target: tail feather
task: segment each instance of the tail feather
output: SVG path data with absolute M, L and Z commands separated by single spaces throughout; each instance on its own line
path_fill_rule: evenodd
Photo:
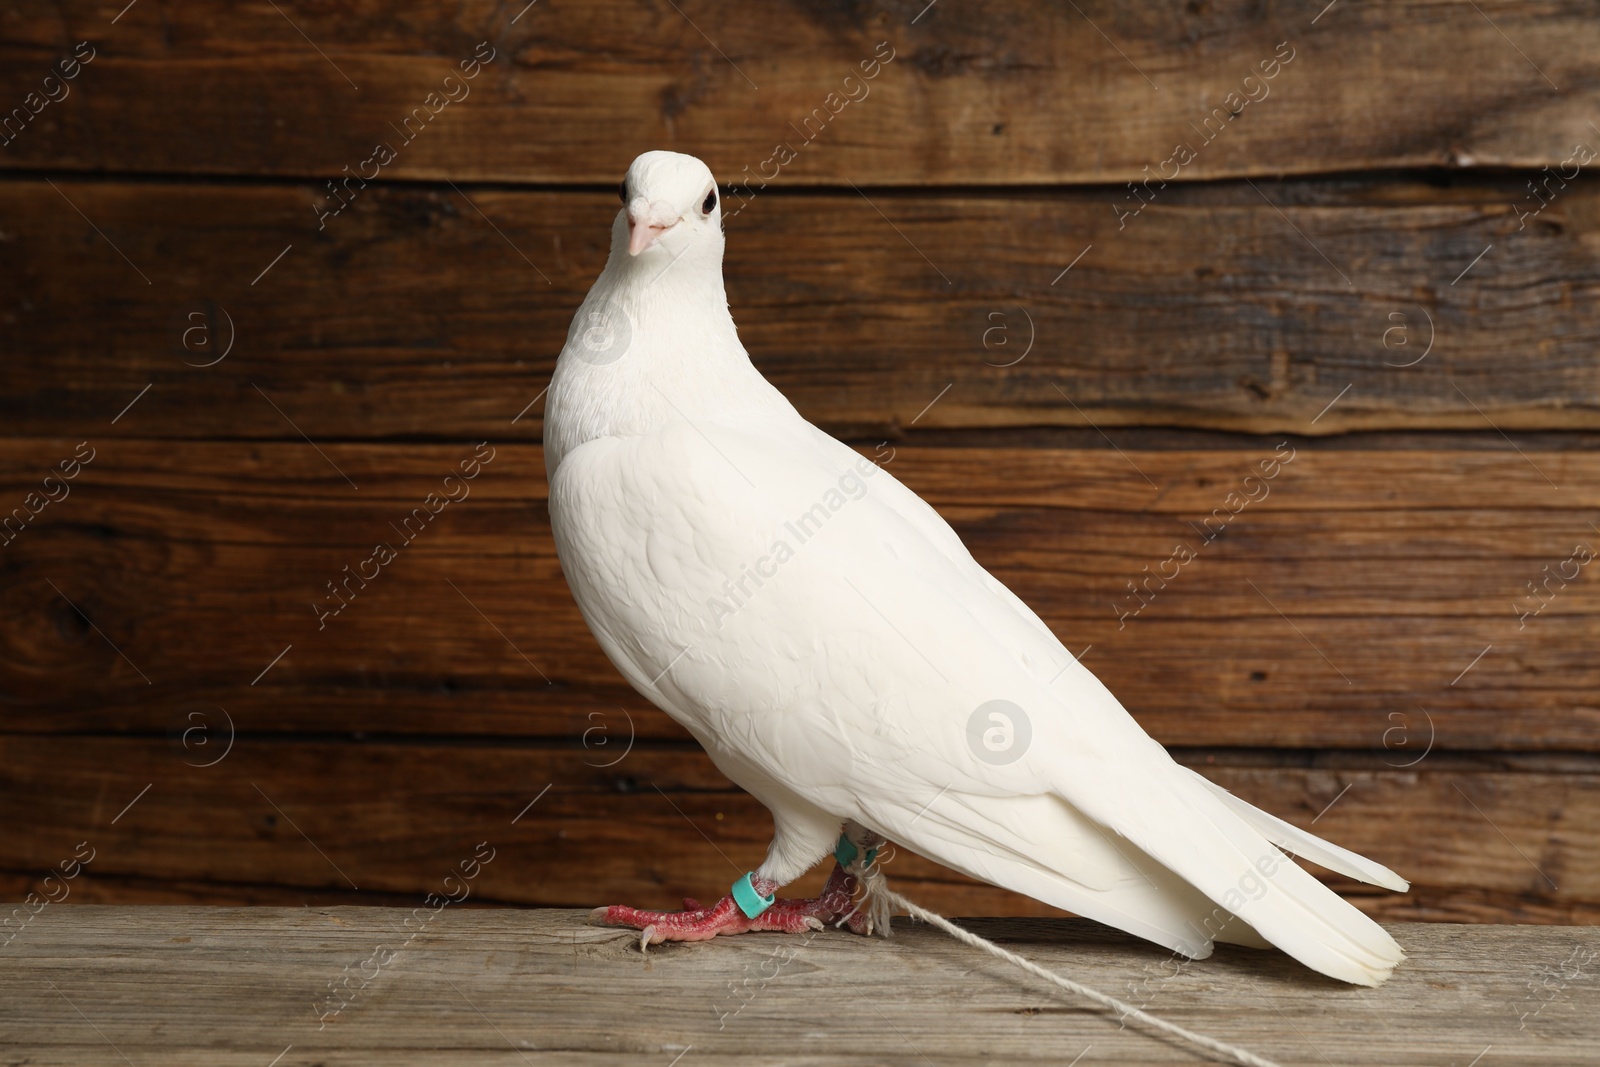
M 1191 769 L 1191 773 L 1223 800 L 1225 804 L 1271 842 L 1283 849 L 1343 875 L 1399 892 L 1409 890 L 1409 882 L 1381 864 L 1318 837 L 1250 804 Z
M 979 880 L 1006 887 L 1052 905 L 1140 936 L 1191 958 L 1202 959 L 1211 954 L 1211 931 L 1228 918 L 1199 892 L 1126 841 L 1119 846 L 1113 836 L 1054 795 L 1002 798 L 965 795 L 952 790 L 941 794 L 921 812 L 901 811 L 905 823 L 895 839 L 920 853 Z M 1248 940 L 1251 932 L 1239 921 L 1217 940 Z M 1016 828 L 1028 827 L 1032 841 L 1020 840 Z M 892 816 L 882 821 L 888 826 L 902 821 Z
M 1153 765 L 1125 781 L 1075 791 L 1078 796 L 1113 798 L 1099 810 L 1085 813 L 1102 820 L 1217 903 L 1235 913 L 1273 944 L 1315 970 L 1353 984 L 1376 986 L 1386 979 L 1405 954 L 1385 930 L 1299 867 L 1247 819 L 1188 771 L 1171 762 L 1174 773 L 1160 774 Z M 1129 810 L 1128 797 L 1139 796 L 1143 802 Z

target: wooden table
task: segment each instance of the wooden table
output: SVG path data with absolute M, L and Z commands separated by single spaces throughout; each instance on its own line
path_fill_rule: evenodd
M 876 1064 L 1077 1063 L 1086 1066 L 1205 1062 L 1194 1052 L 1100 1011 L 924 926 L 898 918 L 892 940 L 866 939 L 831 930 L 807 937 L 755 935 L 656 948 L 643 958 L 629 933 L 584 925 L 583 911 L 478 909 L 109 907 L 48 906 L 0 952 L 0 1063 L 21 1065 L 201 1064 L 219 1067 L 307 1067 L 311 1065 L 726 1064 Z M 1079 920 L 977 919 L 969 927 L 1061 973 L 1183 1025 L 1288 1065 L 1575 1065 L 1600 1063 L 1600 932 L 1591 928 L 1397 924 L 1391 928 L 1412 957 L 1383 989 L 1358 989 L 1321 978 L 1280 955 L 1222 946 L 1211 960 L 1186 964 L 1155 947 Z

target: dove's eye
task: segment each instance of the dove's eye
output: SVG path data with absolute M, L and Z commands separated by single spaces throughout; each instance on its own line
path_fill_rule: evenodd
M 714 188 L 707 193 L 706 197 L 701 206 L 701 213 L 708 216 L 715 208 L 717 204 L 717 196 L 716 191 Z
M 619 198 L 624 205 L 628 204 L 627 187 L 625 178 L 619 185 Z

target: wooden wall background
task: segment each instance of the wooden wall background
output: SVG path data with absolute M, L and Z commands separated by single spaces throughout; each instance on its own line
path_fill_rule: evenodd
M 0 146 L 0 513 L 24 508 L 0 550 L 0 885 L 14 899 L 87 840 L 96 851 L 73 900 L 235 902 L 417 901 L 484 840 L 497 849 L 473 899 L 505 903 L 659 903 L 714 893 L 762 855 L 770 823 L 673 724 L 624 687 L 580 622 L 549 542 L 540 446 L 542 394 L 572 314 L 603 261 L 617 178 L 639 150 L 668 147 L 702 155 L 726 182 L 779 169 L 729 223 L 729 296 L 754 360 L 812 419 L 876 456 L 948 515 L 982 561 L 1031 602 L 1157 737 L 1228 788 L 1406 873 L 1410 895 L 1354 895 L 1382 917 L 1584 923 L 1600 917 L 1600 568 L 1575 559 L 1600 541 L 1600 186 L 1576 146 L 1600 146 L 1600 3 L 1022 2 L 1015 0 L 738 4 L 701 0 L 169 3 L 163 0 L 0 1 L 0 108 L 24 107 Z M 313 605 L 482 441 L 494 451 L 481 477 L 321 629 Z M 494 58 L 342 212 L 317 224 L 328 181 L 367 158 L 483 41 Z M 903 890 L 948 913 L 1028 913 L 1034 906 L 901 853 L 891 868 Z M 1280 445 L 1295 459 L 1208 544 L 1195 529 Z M 1197 556 L 1134 617 L 1128 586 L 1182 543 Z M 1196 151 L 1174 182 L 1141 184 L 1181 141 Z M 1287 53 L 1264 97 L 1239 105 L 1252 68 Z M 1208 144 L 1195 129 L 1218 107 L 1238 109 Z M 87 40 L 71 81 L 44 80 Z M 807 142 L 803 119 L 821 107 L 828 123 Z M 92 452 L 69 483 L 44 477 Z M 888 54 L 868 82 L 845 77 Z

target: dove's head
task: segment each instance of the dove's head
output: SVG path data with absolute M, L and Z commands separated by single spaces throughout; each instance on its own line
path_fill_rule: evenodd
M 667 151 L 649 151 L 635 158 L 618 190 L 623 206 L 614 228 L 614 245 L 624 244 L 630 257 L 675 259 L 697 245 L 715 252 L 720 261 L 721 241 L 720 196 L 712 173 L 702 161 L 689 155 Z

